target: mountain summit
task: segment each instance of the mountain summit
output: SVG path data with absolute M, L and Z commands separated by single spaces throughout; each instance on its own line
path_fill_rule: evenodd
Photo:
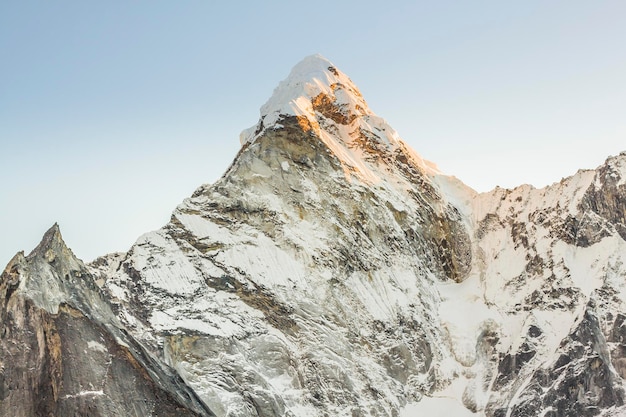
M 626 153 L 612 158 L 596 170 L 582 171 L 542 190 L 527 186 L 478 194 L 454 178 L 444 175 L 409 148 L 387 123 L 371 111 L 350 78 L 318 54 L 302 60 L 262 108 L 259 123 L 241 134 L 242 148 L 225 175 L 214 184 L 203 185 L 177 207 L 165 227 L 141 236 L 128 252 L 104 256 L 85 266 L 63 243 L 58 227 L 53 227 L 33 254 L 15 256 L 0 278 L 0 415 L 257 416 L 393 416 L 438 415 L 501 417 L 624 415 L 626 368 L 626 205 Z
M 341 72 L 329 61 L 320 55 L 312 55 L 304 59 L 294 67 L 288 77 L 279 84 L 272 96 L 261 108 L 261 120 L 258 125 L 242 133 L 241 138 L 243 143 L 254 140 L 254 133 L 259 134 L 265 129 L 276 127 L 284 117 L 297 117 L 306 118 L 312 125 L 318 125 L 316 111 L 339 124 L 347 125 L 359 116 L 372 115 L 358 89 L 346 75 Z
M 439 173 L 434 164 L 425 161 L 402 141 L 398 133 L 381 118 L 375 115 L 369 108 L 358 89 L 349 78 L 329 61 L 320 55 L 308 56 L 294 67 L 288 77 L 279 84 L 272 96 L 261 108 L 261 116 L 257 125 L 243 131 L 240 136 L 241 145 L 247 146 L 270 130 L 278 130 L 297 124 L 304 132 L 316 136 L 333 155 L 337 157 L 348 175 L 355 175 L 362 180 L 373 182 L 380 181 L 380 173 L 365 164 L 363 160 L 382 159 L 392 160 L 397 156 L 410 161 L 413 166 L 421 171 L 431 174 Z

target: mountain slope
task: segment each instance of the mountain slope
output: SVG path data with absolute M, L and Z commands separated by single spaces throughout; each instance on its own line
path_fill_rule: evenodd
M 486 335 L 493 343 L 491 354 L 477 367 L 484 376 L 474 381 L 465 397 L 472 407 L 485 410 L 486 414 L 514 416 L 536 415 L 553 410 L 554 415 L 596 415 L 600 410 L 623 405 L 623 381 L 618 367 L 623 354 L 611 343 L 615 318 L 623 313 L 626 246 L 619 232 L 626 189 L 621 185 L 626 154 L 611 158 L 596 171 L 582 171 L 549 187 L 539 190 L 524 186 L 511 190 L 498 189 L 478 196 L 472 203 L 476 259 L 468 283 L 475 283 L 471 292 L 480 296 L 480 302 L 474 302 L 473 309 L 480 305 L 495 327 Z M 598 211 L 597 206 L 611 207 Z
M 461 280 L 467 274 L 471 257 L 468 235 L 459 212 L 445 201 L 427 177 L 436 171 L 413 153 L 384 121 L 371 113 L 350 80 L 321 57 L 310 57 L 298 65 L 264 108 L 260 125 L 243 134 L 243 149 L 225 176 L 214 185 L 202 187 L 176 210 L 169 225 L 140 239 L 107 285 L 133 319 L 135 335 L 150 334 L 142 341 L 176 368 L 212 409 L 235 415 L 258 415 L 342 413 L 367 409 L 382 416 L 445 383 L 447 369 L 439 369 L 441 360 L 450 355 L 440 334 L 426 318 L 436 309 L 435 280 Z M 293 106 L 274 110 L 285 95 Z M 288 97 L 293 90 L 313 96 Z M 199 362 L 186 360 L 190 356 L 203 359 Z
M 34 304 L 56 317 L 58 305 L 70 305 L 86 317 L 88 329 L 99 328 L 97 335 L 138 363 L 134 369 L 145 369 L 141 390 L 164 407 L 179 407 L 201 415 L 240 416 L 396 416 L 400 415 L 573 416 L 617 413 L 623 407 L 626 342 L 623 337 L 626 266 L 626 154 L 611 158 L 596 171 L 584 171 L 540 191 L 528 186 L 479 194 L 440 171 L 409 148 L 386 122 L 372 112 L 351 80 L 322 56 L 310 56 L 297 65 L 262 108 L 259 123 L 241 134 L 242 148 L 226 174 L 214 184 L 201 186 L 175 210 L 167 226 L 141 236 L 127 253 L 102 256 L 87 269 L 66 250 L 57 256 L 89 280 L 59 285 L 60 291 L 19 290 L 21 302 Z M 28 288 L 46 285 L 48 274 L 19 266 L 36 262 L 19 256 L 9 264 L 1 282 L 10 301 L 16 282 L 32 282 Z M 123 408 L 115 394 L 93 388 L 99 399 Z M 23 329 L 24 324 L 2 321 L 8 332 Z M 158 408 L 143 408 L 138 415 L 158 414 Z M 102 362 L 94 351 L 82 361 Z M 5 363 L 2 376 L 17 369 Z M 43 379 L 41 387 L 56 387 Z
M 106 416 L 117 415 L 134 416 L 159 415 L 168 416 L 181 415 L 186 416 L 213 415 L 175 373 L 150 358 L 139 344 L 125 334 L 123 327 L 119 325 L 109 304 L 87 269 L 64 244 L 56 224 L 46 233 L 38 247 L 26 257 L 20 252 L 13 258 L 0 277 L 0 391 L 0 416 L 64 416 L 73 415 Z

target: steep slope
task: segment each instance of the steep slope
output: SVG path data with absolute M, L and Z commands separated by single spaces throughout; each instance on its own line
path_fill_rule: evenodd
M 597 171 L 587 171 L 541 191 L 525 187 L 478 195 L 454 179 L 444 176 L 408 148 L 393 129 L 370 111 L 354 84 L 327 60 L 315 55 L 298 64 L 262 109 L 259 124 L 241 134 L 242 149 L 232 167 L 216 185 L 202 187 L 175 212 L 169 225 L 140 239 L 108 286 L 133 319 L 138 337 L 174 366 L 210 407 L 228 415 L 393 415 L 427 394 L 484 415 L 533 415 L 546 411 L 561 415 L 591 414 L 623 404 L 622 380 L 614 365 L 621 359 L 620 349 L 607 347 L 615 325 L 597 320 L 598 304 L 615 316 L 622 308 L 605 294 L 621 293 L 620 278 L 623 274 L 623 156 L 613 158 Z M 440 408 L 442 401 L 428 400 Z
M 65 247 L 55 226 L 30 256 L 16 255 L 0 278 L 0 411 L 17 415 L 169 415 L 272 416 L 390 416 L 439 415 L 504 417 L 618 415 L 626 413 L 624 383 L 626 370 L 626 153 L 613 157 L 596 170 L 583 171 L 539 191 L 529 186 L 478 194 L 454 178 L 446 176 L 408 147 L 385 121 L 372 112 L 352 81 L 322 56 L 310 56 L 297 65 L 261 109 L 260 122 L 241 134 L 241 150 L 224 176 L 214 184 L 201 186 L 175 210 L 167 226 L 141 236 L 129 251 L 105 256 L 86 267 Z
M 624 386 L 622 366 L 623 352 L 614 345 L 616 321 L 623 313 L 626 246 L 621 233 L 626 193 L 623 183 L 626 154 L 611 158 L 596 171 L 582 171 L 549 187 L 538 190 L 526 185 L 512 190 L 498 189 L 475 197 L 468 208 L 472 215 L 475 260 L 470 277 L 458 288 L 440 288 L 442 294 L 448 293 L 440 307 L 453 341 L 453 352 L 458 362 L 464 366 L 464 374 L 468 381 L 461 398 L 467 408 L 492 416 L 523 416 L 542 415 L 569 416 L 596 415 L 600 410 L 623 406 Z M 464 308 L 475 313 L 469 319 L 459 314 Z
M 142 347 L 124 333 L 105 299 L 85 266 L 73 256 L 62 240 L 56 224 L 45 235 L 39 246 L 26 258 L 21 252 L 13 258 L 0 278 L 0 415 L 7 416 L 152 416 L 184 416 L 211 415 L 209 411 L 184 384 L 177 375 L 163 367 L 146 354 Z
M 470 241 L 460 213 L 445 200 L 429 178 L 437 172 L 401 141 L 395 131 L 370 111 L 352 82 L 323 58 L 315 55 L 298 64 L 264 107 L 259 125 L 242 134 L 242 150 L 225 176 L 214 185 L 201 187 L 175 211 L 167 227 L 141 237 L 106 285 L 117 298 L 135 335 L 177 370 L 211 408 L 222 415 L 392 415 L 408 402 L 445 385 L 450 376 L 442 361 L 450 355 L 435 318 L 438 297 L 432 284 L 438 280 L 461 281 L 468 273 L 471 260 Z

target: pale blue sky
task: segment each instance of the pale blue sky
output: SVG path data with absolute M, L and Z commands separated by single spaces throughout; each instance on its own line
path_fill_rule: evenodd
M 17 250 L 31 251 L 47 228 L 58 221 L 66 241 L 80 258 L 88 260 L 106 252 L 127 250 L 140 234 L 164 225 L 176 205 L 202 183 L 213 182 L 224 172 L 239 148 L 238 132 L 256 123 L 260 106 L 268 99 L 277 83 L 306 55 L 322 53 L 353 79 L 374 111 L 384 118 L 423 156 L 478 190 L 529 183 L 541 187 L 574 173 L 579 168 L 594 168 L 608 156 L 626 149 L 626 1 L 407 1 L 403 2 L 335 1 L 300 2 L 124 1 L 22 1 L 0 1 L 0 262 L 4 265 Z

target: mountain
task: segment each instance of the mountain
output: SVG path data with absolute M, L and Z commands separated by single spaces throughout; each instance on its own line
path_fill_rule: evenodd
M 0 415 L 47 415 L 356 416 L 614 416 L 626 413 L 624 383 L 626 368 L 626 153 L 610 158 L 598 169 L 583 171 L 541 190 L 527 186 L 479 194 L 423 159 L 403 142 L 396 131 L 371 111 L 351 79 L 319 54 L 300 61 L 262 108 L 259 123 L 241 134 L 241 150 L 223 177 L 214 184 L 201 186 L 174 210 L 168 225 L 140 237 L 128 252 L 106 255 L 85 266 L 64 244 L 56 224 L 30 255 L 17 254 L 0 277 Z

